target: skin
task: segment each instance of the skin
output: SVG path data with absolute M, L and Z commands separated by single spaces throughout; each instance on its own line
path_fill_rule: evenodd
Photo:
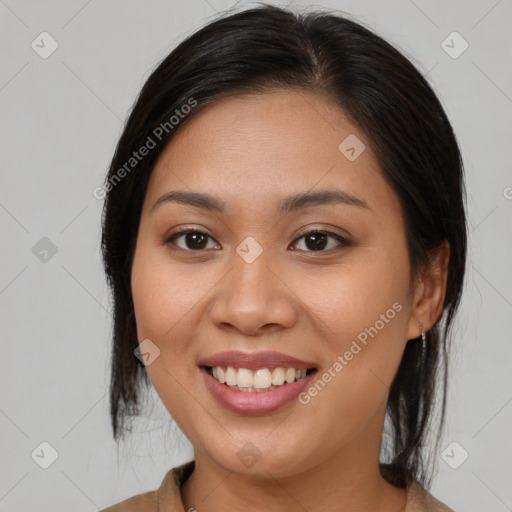
M 420 335 L 420 324 L 426 332 L 440 316 L 445 295 L 449 246 L 444 244 L 415 281 L 411 281 L 404 222 L 398 198 L 383 176 L 365 135 L 323 96 L 311 93 L 285 90 L 225 98 L 187 120 L 160 156 L 152 174 L 143 206 L 132 272 L 132 286 L 139 342 L 148 338 L 160 349 L 160 356 L 145 368 L 165 407 L 194 446 L 196 469 L 181 489 L 186 511 L 192 506 L 200 512 L 244 509 L 294 511 L 302 507 L 310 512 L 336 510 L 397 512 L 405 506 L 406 492 L 387 483 L 379 474 L 379 455 L 387 397 L 407 341 Z M 265 415 L 248 416 L 230 412 L 213 399 L 198 369 L 198 360 L 225 350 L 261 351 L 274 350 L 315 363 L 320 375 L 348 350 L 358 334 L 376 323 L 396 301 L 403 307 L 306 406 L 296 400 L 279 410 Z M 277 202 L 288 194 L 330 187 L 344 190 L 367 202 L 369 209 L 343 204 L 322 204 L 281 216 L 276 211 Z M 150 212 L 153 203 L 170 189 L 210 193 L 226 203 L 226 213 L 211 212 L 193 206 L 167 202 Z M 367 147 L 355 161 L 349 161 L 337 147 L 349 134 L 355 134 Z M 346 247 L 334 238 L 327 238 L 323 249 L 316 252 L 306 232 L 314 228 L 340 234 L 352 243 Z M 236 248 L 248 235 L 256 239 L 264 252 L 250 264 L 236 253 Z M 165 241 L 178 227 L 199 229 L 209 237 L 202 246 L 185 234 L 166 245 Z M 262 458 L 247 468 L 236 455 L 248 441 L 255 445 Z

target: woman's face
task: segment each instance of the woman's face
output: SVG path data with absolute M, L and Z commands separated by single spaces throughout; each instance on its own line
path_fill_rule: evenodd
M 139 342 L 143 353 L 150 353 L 146 370 L 164 405 L 195 447 L 197 457 L 239 473 L 292 475 L 331 460 L 366 459 L 377 463 L 388 391 L 408 339 L 419 336 L 418 323 L 412 316 L 412 294 L 404 221 L 397 197 L 383 177 L 365 135 L 323 97 L 303 92 L 284 91 L 232 97 L 207 107 L 183 126 L 161 155 L 152 173 L 143 207 L 132 272 L 132 286 Z M 172 191 L 198 196 L 177 200 L 155 201 Z

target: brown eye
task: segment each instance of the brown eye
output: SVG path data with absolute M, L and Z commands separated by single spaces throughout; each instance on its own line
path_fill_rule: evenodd
M 193 229 L 189 229 L 185 230 L 180 230 L 180 232 L 172 235 L 166 239 L 165 243 L 168 244 L 173 243 L 171 244 L 177 245 L 181 249 L 188 251 L 199 251 L 203 250 L 207 248 L 208 240 L 212 238 L 205 233 L 199 230 Z M 183 238 L 184 242 L 184 246 L 181 246 L 175 242 L 177 240 Z
M 306 252 L 328 252 L 341 245 L 346 246 L 351 245 L 345 238 L 338 234 L 327 231 L 314 230 L 306 233 L 297 239 L 298 240 L 304 239 L 304 244 Z M 333 246 L 326 248 L 329 244 L 329 239 L 335 239 L 338 243 Z M 298 250 L 304 250 L 303 248 Z
M 302 235 L 296 240 L 304 239 L 304 248 L 297 250 L 308 252 L 330 252 L 341 246 L 349 246 L 350 242 L 340 235 L 329 231 L 313 230 Z M 176 246 L 182 250 L 191 252 L 204 250 L 208 248 L 208 241 L 214 239 L 204 232 L 196 229 L 181 229 L 178 233 L 174 233 L 166 239 L 165 244 L 171 244 Z M 181 245 L 175 241 L 183 239 Z M 333 244 L 332 240 L 339 242 Z M 293 245 L 298 245 L 297 241 Z

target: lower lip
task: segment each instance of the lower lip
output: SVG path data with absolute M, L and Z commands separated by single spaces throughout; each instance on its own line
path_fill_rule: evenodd
M 278 410 L 293 401 L 310 382 L 316 372 L 313 372 L 300 380 L 289 384 L 285 384 L 270 391 L 254 392 L 245 392 L 234 390 L 224 384 L 222 384 L 207 372 L 205 368 L 201 368 L 201 372 L 205 380 L 206 385 L 216 400 L 227 409 L 236 413 L 248 415 L 256 415 L 269 413 Z

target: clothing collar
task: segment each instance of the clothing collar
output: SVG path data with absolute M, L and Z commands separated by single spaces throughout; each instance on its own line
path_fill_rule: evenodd
M 165 476 L 160 487 L 157 492 L 157 512 L 185 512 L 181 496 L 181 488 L 184 483 L 192 473 L 195 467 L 195 461 L 193 460 L 182 465 L 169 470 Z M 429 492 L 424 489 L 418 481 L 414 481 L 407 489 L 407 500 L 406 505 L 402 512 L 455 512 L 433 497 Z

